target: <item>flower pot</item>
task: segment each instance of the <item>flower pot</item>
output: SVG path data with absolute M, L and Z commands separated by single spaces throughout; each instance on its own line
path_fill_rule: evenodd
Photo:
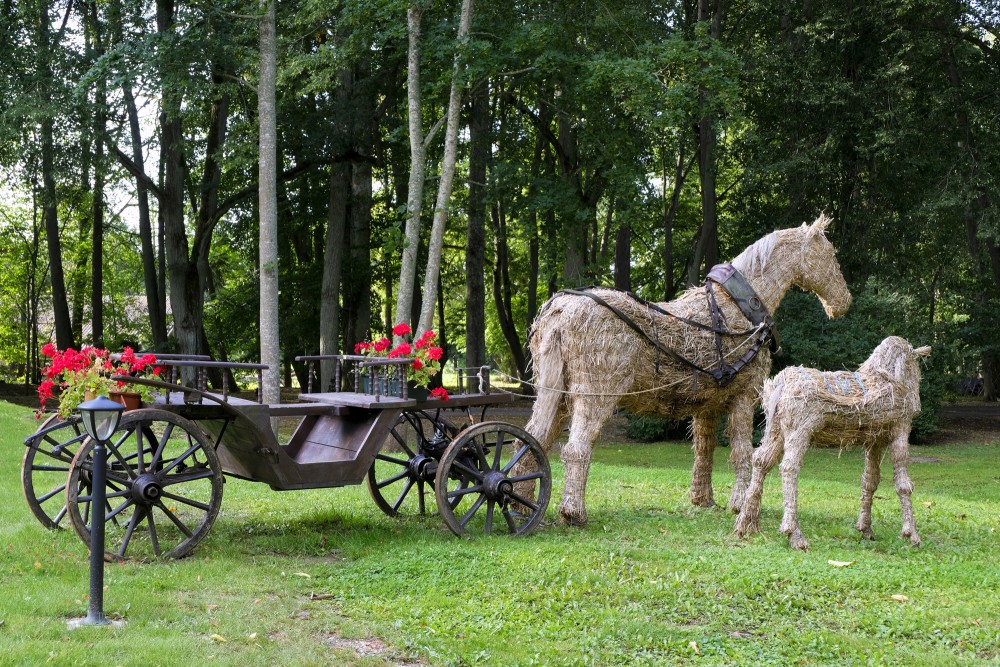
M 140 408 L 142 405 L 141 395 L 139 393 L 119 391 L 109 391 L 109 397 L 110 399 L 123 405 L 126 411 Z
M 421 401 L 429 399 L 429 388 L 416 385 L 413 380 L 408 380 L 406 384 L 407 394 L 407 398 Z M 381 395 L 402 397 L 402 391 L 398 379 L 394 377 L 383 382 L 378 388 Z M 369 375 L 361 375 L 361 389 L 362 393 L 374 394 L 376 389 L 375 382 Z

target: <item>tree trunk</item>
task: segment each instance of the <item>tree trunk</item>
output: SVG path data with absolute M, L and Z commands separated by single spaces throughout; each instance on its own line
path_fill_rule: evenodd
M 346 223 L 348 208 L 349 169 L 347 163 L 337 162 L 332 166 L 330 177 L 328 217 L 321 291 L 320 316 L 320 354 L 339 354 L 340 316 L 340 291 Z M 327 391 L 333 381 L 335 369 L 333 361 L 323 361 L 320 366 L 320 379 L 322 391 Z
M 664 235 L 664 276 L 665 280 L 664 293 L 664 300 L 669 301 L 673 299 L 676 293 L 676 284 L 674 276 L 673 230 L 680 199 L 681 192 L 686 178 L 684 143 L 680 141 L 669 202 L 666 195 L 667 174 L 665 164 L 663 177 L 664 187 L 664 215 L 663 219 Z
M 104 215 L 105 211 L 104 191 L 105 185 L 105 141 L 107 114 L 107 85 L 103 74 L 97 81 L 95 92 L 94 159 L 94 174 L 92 208 L 92 247 L 91 262 L 92 268 L 91 303 L 92 313 L 91 320 L 93 345 L 100 348 L 105 347 L 104 337 L 103 278 Z M 98 59 L 103 58 L 105 52 L 96 2 L 90 2 L 88 6 L 90 17 L 92 37 Z
M 631 265 L 631 229 L 629 223 L 621 223 L 617 229 L 615 241 L 615 288 L 622 290 L 631 290 L 630 263 Z
M 463 56 L 462 49 L 467 41 L 471 26 L 472 0 L 463 0 L 457 38 L 459 48 L 455 54 L 447 117 L 444 152 L 436 204 L 433 219 L 424 284 L 423 299 L 416 336 L 432 328 L 435 304 L 437 295 L 438 276 L 440 272 L 445 228 L 452 191 L 456 162 L 462 95 L 461 73 Z
M 713 93 L 704 85 L 699 88 L 699 104 L 702 114 L 697 124 L 699 179 L 700 177 L 703 223 L 695 250 L 693 260 L 689 265 L 688 284 L 694 285 L 700 282 L 702 264 L 708 269 L 718 262 L 718 246 L 716 172 L 716 156 L 717 138 L 714 115 L 709 108 Z M 698 0 L 698 22 L 711 21 L 710 36 L 714 39 L 718 39 L 721 33 L 721 8 L 722 0 L 716 0 L 718 5 L 713 15 L 711 0 Z
M 514 321 L 511 308 L 512 292 L 509 270 L 508 244 L 506 228 L 506 217 L 502 204 L 498 203 L 491 208 L 491 217 L 494 229 L 496 265 L 494 269 L 493 292 L 495 305 L 501 329 L 512 355 L 518 377 L 523 380 L 527 376 L 525 355 Z
M 279 280 L 277 186 L 276 69 L 276 49 L 275 0 L 261 0 L 262 16 L 260 20 L 260 70 L 258 90 L 259 153 L 259 211 L 260 219 L 259 242 L 260 282 L 260 340 L 261 362 L 268 367 L 263 373 L 262 399 L 265 404 L 280 403 L 281 361 L 279 334 Z M 278 419 L 271 418 L 271 429 L 277 434 Z
M 486 364 L 485 325 L 485 256 L 486 182 L 490 143 L 489 84 L 485 82 L 474 91 L 471 99 L 469 166 L 469 204 L 465 262 L 466 282 L 466 352 L 465 365 L 472 369 Z
M 54 157 L 55 152 L 53 134 L 54 121 L 51 114 L 53 75 L 50 59 L 52 52 L 50 41 L 50 30 L 47 3 L 40 6 L 39 19 L 37 66 L 41 77 L 42 100 L 45 110 L 40 126 L 42 177 L 42 207 L 46 233 L 51 285 L 53 313 L 57 348 L 64 349 L 74 346 L 74 342 L 63 267 L 58 218 L 58 199 L 56 189 Z
M 402 253 L 399 284 L 394 323 L 410 322 L 412 318 L 412 305 L 414 296 L 417 255 L 420 233 L 420 221 L 425 173 L 425 150 L 421 116 L 422 112 L 419 71 L 421 23 L 421 9 L 415 4 L 407 8 L 408 38 L 408 68 L 407 83 L 408 117 L 410 148 L 410 171 L 407 202 L 407 216 L 405 228 L 406 244 Z

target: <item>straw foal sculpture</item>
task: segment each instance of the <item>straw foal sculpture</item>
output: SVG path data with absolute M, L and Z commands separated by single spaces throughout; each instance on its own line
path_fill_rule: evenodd
M 920 412 L 920 358 L 932 353 L 929 345 L 915 349 L 903 338 L 891 335 L 879 345 L 857 371 L 824 372 L 802 367 L 788 367 L 764 384 L 763 397 L 767 425 L 763 442 L 753 456 L 753 472 L 745 503 L 737 520 L 734 533 L 742 537 L 758 532 L 764 478 L 784 452 L 781 467 L 785 511 L 780 530 L 789 536 L 790 547 L 805 551 L 809 546 L 799 527 L 797 509 L 797 482 L 804 454 L 810 442 L 841 445 L 862 444 L 865 448 L 865 467 L 862 479 L 861 509 L 856 527 L 865 539 L 873 539 L 871 513 L 873 497 L 879 483 L 881 458 L 887 447 L 891 447 L 895 488 L 900 500 L 902 513 L 902 533 L 915 547 L 921 543 L 915 526 L 911 497 L 913 486 L 907 471 L 909 452 L 908 438 L 913 417 Z
M 545 304 L 533 325 L 530 339 L 538 396 L 527 429 L 548 451 L 568 418 L 570 422 L 568 441 L 562 449 L 566 480 L 559 512 L 564 522 L 580 525 L 586 522 L 585 492 L 593 442 L 618 405 L 636 414 L 693 417 L 694 465 L 689 499 L 697 506 L 714 505 L 711 477 L 717 425 L 722 414 L 729 413 L 728 432 L 736 478 L 728 508 L 739 511 L 749 482 L 753 409 L 771 365 L 772 323 L 770 317 L 792 285 L 816 293 L 830 317 L 845 313 L 852 300 L 832 247 L 824 233 L 831 220 L 822 215 L 814 224 L 773 232 L 749 247 L 728 265 L 715 266 L 704 286 L 691 289 L 670 303 L 650 304 L 610 289 L 572 290 L 555 295 Z

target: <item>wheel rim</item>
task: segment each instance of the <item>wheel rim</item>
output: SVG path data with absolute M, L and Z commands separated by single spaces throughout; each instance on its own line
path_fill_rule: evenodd
M 543 519 L 551 493 L 551 473 L 547 458 L 539 443 L 523 429 L 501 422 L 486 422 L 471 427 L 462 432 L 449 447 L 442 458 L 437 471 L 436 494 L 441 516 L 455 535 L 464 536 L 479 533 L 502 532 L 520 536 L 530 533 Z M 511 474 L 515 470 L 531 469 L 521 474 Z
M 87 436 L 78 418 L 63 419 L 57 414 L 53 414 L 35 431 L 39 434 L 26 449 L 22 462 L 22 486 L 27 503 L 33 515 L 48 529 L 63 529 L 66 524 L 66 490 L 68 476 L 73 458 Z M 79 481 L 84 487 L 79 491 L 83 495 L 89 495 L 89 476 L 85 476 Z
M 172 413 L 153 409 L 129 411 L 108 443 L 107 492 L 105 535 L 107 556 L 114 559 L 180 558 L 190 553 L 211 528 L 221 506 L 223 478 L 219 461 L 207 438 L 195 424 Z M 92 467 L 93 442 L 89 438 L 73 459 L 67 489 L 67 513 L 79 536 L 88 544 L 90 539 L 90 491 L 81 491 L 78 480 L 88 478 Z
M 424 412 L 406 412 L 401 415 L 391 430 L 367 474 L 367 485 L 375 503 L 386 515 L 394 516 L 426 515 L 428 502 L 434 503 L 434 483 L 438 460 L 455 431 L 453 426 L 439 417 L 434 417 Z

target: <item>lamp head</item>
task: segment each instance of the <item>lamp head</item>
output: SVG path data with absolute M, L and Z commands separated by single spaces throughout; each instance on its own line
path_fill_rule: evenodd
M 84 428 L 89 436 L 99 442 L 106 442 L 117 428 L 125 406 L 102 395 L 92 400 L 81 403 L 78 407 L 82 418 Z

